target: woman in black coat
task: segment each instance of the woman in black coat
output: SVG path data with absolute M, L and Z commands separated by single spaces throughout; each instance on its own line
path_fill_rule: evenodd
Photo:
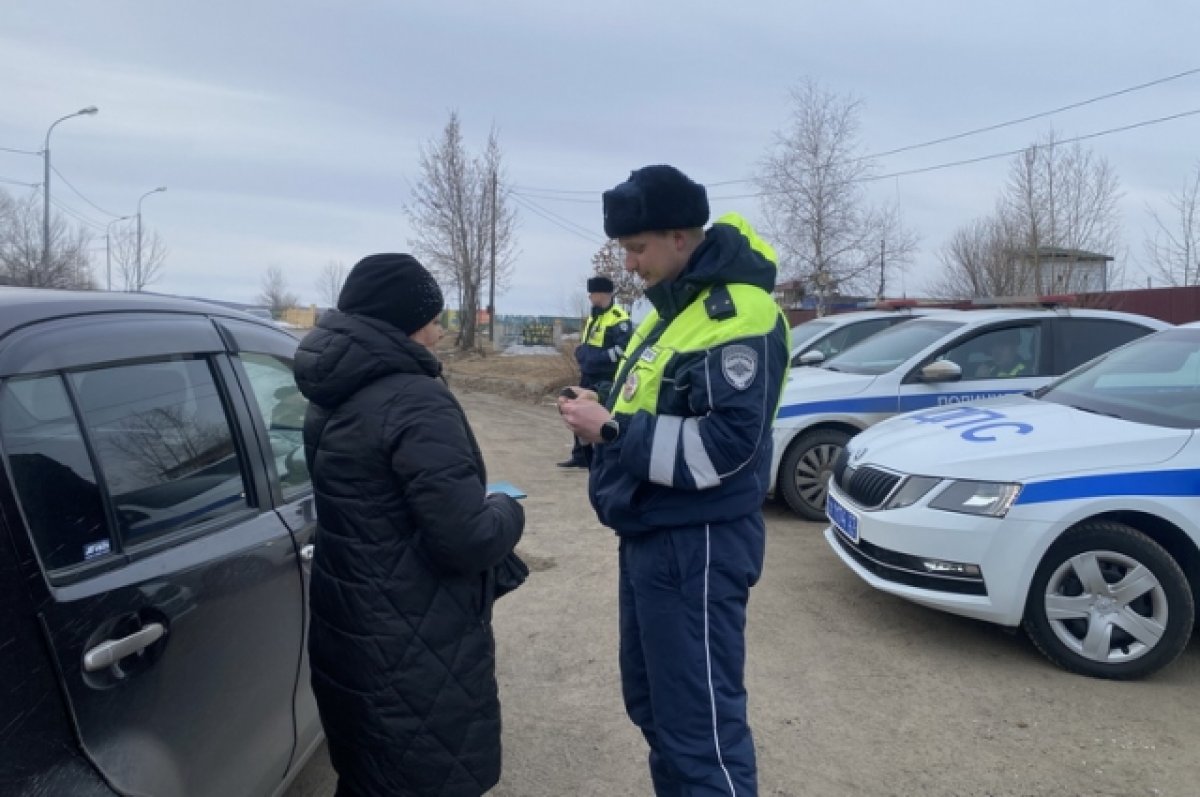
M 525 523 L 521 506 L 506 495 L 485 495 L 485 466 L 466 416 L 440 377 L 441 365 L 431 350 L 441 336 L 442 295 L 433 277 L 410 255 L 367 256 L 350 271 L 337 304 L 302 342 L 296 360 L 296 382 L 310 402 L 304 430 L 307 461 L 312 474 L 319 525 L 311 584 L 310 658 L 313 687 L 338 781 L 338 797 L 425 795 L 476 797 L 495 785 L 501 772 L 500 709 L 494 670 L 494 641 L 490 621 L 498 568 L 510 559 Z

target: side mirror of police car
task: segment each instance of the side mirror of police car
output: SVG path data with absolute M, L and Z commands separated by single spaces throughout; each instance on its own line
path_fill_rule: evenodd
M 820 351 L 815 349 L 804 352 L 796 359 L 795 364 L 801 366 L 815 366 L 819 365 L 825 361 L 825 355 Z
M 920 381 L 932 383 L 958 381 L 962 376 L 962 370 L 959 365 L 949 360 L 939 359 L 923 367 L 920 371 Z

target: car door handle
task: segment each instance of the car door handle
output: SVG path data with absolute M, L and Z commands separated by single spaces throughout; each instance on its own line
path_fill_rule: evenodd
M 107 669 L 125 657 L 143 650 L 157 641 L 165 635 L 165 627 L 159 623 L 149 623 L 138 631 L 119 640 L 108 640 L 87 651 L 84 656 L 84 669 L 88 672 L 95 672 Z
M 305 562 L 311 562 L 315 555 L 315 546 L 310 543 L 301 547 L 299 553 L 301 560 Z

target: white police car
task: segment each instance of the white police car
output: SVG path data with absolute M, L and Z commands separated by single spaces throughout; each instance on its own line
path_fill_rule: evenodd
M 1030 396 L 1015 396 L 968 405 L 943 406 L 897 416 L 853 438 L 836 468 L 829 492 L 827 540 L 844 562 L 872 586 L 923 605 L 1008 626 L 1023 625 L 1033 642 L 1057 665 L 1085 675 L 1122 679 L 1142 677 L 1172 662 L 1186 646 L 1193 632 L 1200 582 L 1200 323 L 1146 337 L 1095 360 Z
M 879 332 L 901 323 L 920 317 L 946 311 L 940 308 L 920 307 L 914 302 L 886 302 L 876 305 L 882 309 L 858 310 L 815 318 L 792 327 L 790 331 L 792 367 L 815 366 L 848 349 L 852 346 Z
M 1031 307 L 1024 309 L 944 311 L 882 330 L 818 367 L 792 368 L 773 430 L 775 490 L 801 518 L 823 520 L 827 485 L 834 461 L 852 436 L 887 417 L 901 412 L 1033 390 L 1098 355 L 1170 324 L 1144 316 L 1099 310 Z

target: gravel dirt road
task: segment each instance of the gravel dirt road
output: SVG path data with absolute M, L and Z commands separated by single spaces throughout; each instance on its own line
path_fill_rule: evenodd
M 1146 682 L 1120 683 L 1090 680 L 1054 669 L 1021 634 L 928 610 L 878 593 L 853 576 L 827 547 L 818 524 L 799 522 L 778 504 L 767 505 L 768 553 L 763 579 L 752 593 L 749 615 L 747 678 L 763 796 L 1002 797 L 1195 797 L 1200 791 L 1200 636 L 1174 665 Z M 518 549 L 534 570 L 526 585 L 497 604 L 495 620 L 499 677 L 504 714 L 504 776 L 493 797 L 652 795 L 641 736 L 623 714 L 617 669 L 616 539 L 596 521 L 586 499 L 586 473 L 553 466 L 569 452 L 570 439 L 552 406 L 479 393 L 460 394 L 485 454 L 491 480 L 509 480 L 528 491 L 526 534 Z M 335 780 L 322 750 L 288 793 L 288 797 L 332 796 Z

